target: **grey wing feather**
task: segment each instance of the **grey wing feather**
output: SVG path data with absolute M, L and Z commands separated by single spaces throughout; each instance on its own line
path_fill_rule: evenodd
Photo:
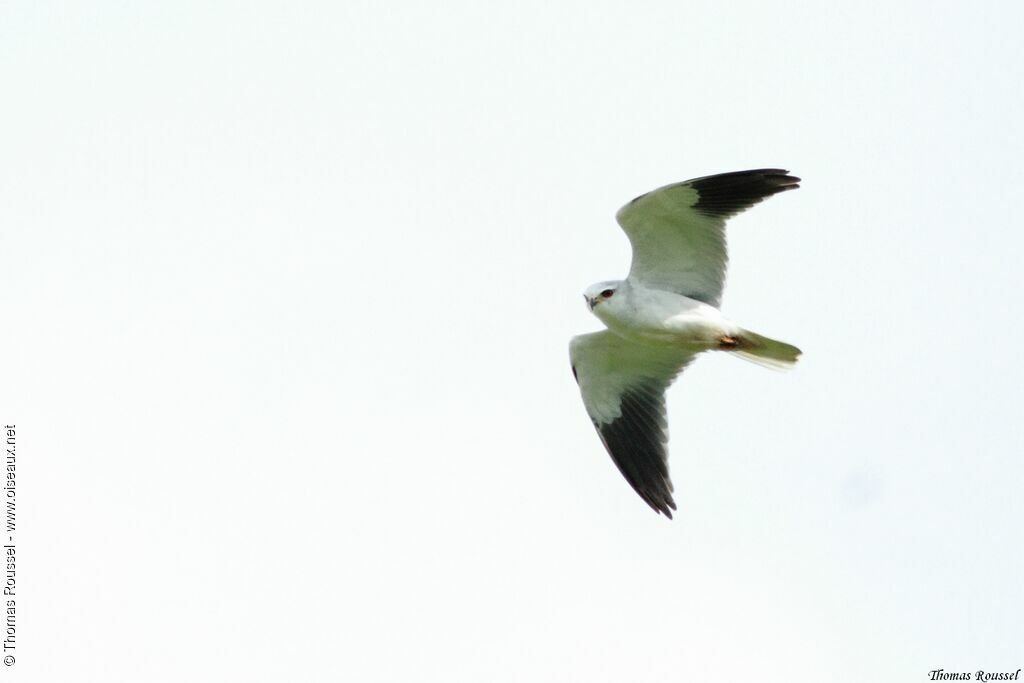
M 579 384 L 585 407 L 608 453 L 627 481 L 649 506 L 671 518 L 676 507 L 667 462 L 667 446 L 668 436 L 664 392 L 679 373 L 694 358 L 693 354 L 670 348 L 649 347 L 628 341 L 609 331 L 574 337 L 569 348 L 573 371 Z
M 715 306 L 720 304 L 728 261 L 725 227 L 726 220 L 772 195 L 799 187 L 799 179 L 780 169 L 758 169 L 702 177 L 662 187 L 636 198 L 621 208 L 615 216 L 632 244 L 633 256 L 629 278 L 650 287 L 672 291 Z

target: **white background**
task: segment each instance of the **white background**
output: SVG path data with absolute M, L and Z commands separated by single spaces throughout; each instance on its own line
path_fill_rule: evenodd
M 0 419 L 18 425 L 18 659 L 0 681 L 788 681 L 927 681 L 929 671 L 1014 670 L 1024 665 L 1022 356 L 1021 218 L 1024 82 L 1020 3 L 760 2 L 566 3 L 35 2 L 0 4 L 0 326 Z M 782 375 L 721 355 L 699 359 L 669 392 L 677 520 L 656 516 L 619 476 L 586 418 L 566 360 L 569 336 L 599 328 L 579 295 L 592 282 L 626 275 L 629 248 L 612 215 L 629 198 L 669 181 L 760 166 L 781 166 L 804 178 L 802 189 L 771 200 L 731 222 L 732 268 L 723 310 L 745 326 L 799 345 L 806 353 L 795 371 Z

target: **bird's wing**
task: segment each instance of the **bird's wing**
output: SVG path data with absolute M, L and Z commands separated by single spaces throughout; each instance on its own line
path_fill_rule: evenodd
M 632 200 L 617 212 L 616 218 L 630 240 L 633 254 L 629 278 L 650 287 L 672 291 L 717 307 L 720 303 L 727 265 L 725 221 L 775 193 L 798 188 L 800 180 L 779 169 L 760 169 L 708 176 L 662 187 Z
M 664 392 L 681 370 L 691 361 L 695 354 L 668 347 L 647 346 L 631 342 L 607 330 L 573 337 L 570 346 L 570 356 L 574 375 L 579 385 L 585 407 L 607 450 L 620 471 L 635 490 L 653 509 L 670 517 L 675 507 L 667 463 L 667 444 L 668 438 Z

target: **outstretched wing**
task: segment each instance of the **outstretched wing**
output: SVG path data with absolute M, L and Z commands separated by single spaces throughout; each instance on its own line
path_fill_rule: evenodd
M 674 349 L 641 345 L 627 340 L 607 330 L 573 338 L 569 346 L 573 371 L 579 385 L 585 407 L 605 446 L 621 473 L 648 505 L 671 518 L 675 506 L 667 463 L 667 427 L 664 392 L 695 354 Z
M 633 255 L 629 278 L 649 287 L 668 290 L 719 307 L 727 266 L 727 251 L 725 233 L 725 220 L 772 195 L 799 187 L 800 180 L 779 169 L 760 169 L 708 176 L 666 186 L 636 198 L 621 208 L 615 216 L 631 242 Z

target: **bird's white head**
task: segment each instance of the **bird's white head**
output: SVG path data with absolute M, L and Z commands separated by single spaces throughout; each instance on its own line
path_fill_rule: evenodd
M 589 310 L 593 312 L 595 308 L 612 300 L 622 287 L 623 281 L 604 281 L 592 285 L 585 290 L 584 297 L 587 303 Z

